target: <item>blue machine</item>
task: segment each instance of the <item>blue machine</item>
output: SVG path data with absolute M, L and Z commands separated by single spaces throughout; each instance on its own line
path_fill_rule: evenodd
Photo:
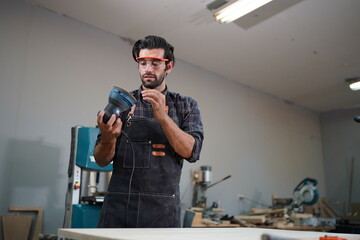
M 317 183 L 318 183 L 316 179 L 310 178 L 305 178 L 300 182 L 294 190 L 293 194 L 294 196 L 294 202 L 296 207 L 298 207 L 302 205 L 302 204 L 307 205 L 312 205 L 316 203 L 319 197 L 319 194 L 317 189 L 316 188 Z
M 97 128 L 85 127 L 76 127 L 77 131 L 77 136 L 76 159 L 76 165 L 84 169 L 100 171 L 112 171 L 112 165 L 109 165 L 105 167 L 101 167 L 96 164 L 93 154 L 97 136 L 99 133 L 99 129 Z
M 71 228 L 96 228 L 97 225 L 99 220 L 99 216 L 101 208 L 101 205 L 77 204 L 73 204 L 75 205 L 72 205 Z
M 95 228 L 98 223 L 100 211 L 104 197 L 104 193 L 107 187 L 107 183 L 112 170 L 112 163 L 105 167 L 98 166 L 94 158 L 93 153 L 97 136 L 99 132 L 98 128 L 76 126 L 72 128 L 71 151 L 68 172 L 68 187 L 66 197 L 66 205 L 64 221 L 64 228 Z M 103 192 L 100 191 L 102 186 Z

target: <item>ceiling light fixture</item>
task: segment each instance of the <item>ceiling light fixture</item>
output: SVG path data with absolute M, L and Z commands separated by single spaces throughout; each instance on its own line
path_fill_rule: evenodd
M 214 15 L 215 19 L 221 23 L 228 23 L 233 21 L 251 12 L 272 1 L 273 0 L 232 0 L 215 10 Z
M 345 81 L 348 85 L 349 84 L 350 89 L 354 91 L 356 91 L 360 90 L 360 77 L 354 77 L 356 78 L 351 78 L 345 79 Z

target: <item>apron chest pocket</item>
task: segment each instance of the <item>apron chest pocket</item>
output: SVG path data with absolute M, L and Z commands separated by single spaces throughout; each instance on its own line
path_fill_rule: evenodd
M 133 142 L 126 141 L 125 146 L 123 167 L 126 168 L 149 168 L 151 153 L 151 141 L 131 141 Z

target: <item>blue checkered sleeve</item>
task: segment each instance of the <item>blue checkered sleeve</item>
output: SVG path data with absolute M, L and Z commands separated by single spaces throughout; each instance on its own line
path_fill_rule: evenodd
M 200 111 L 197 102 L 193 99 L 189 97 L 179 97 L 177 103 L 177 110 L 180 114 L 180 127 L 183 131 L 191 135 L 195 140 L 195 142 L 192 153 L 192 156 L 186 160 L 190 162 L 194 162 L 200 158 L 200 154 L 204 137 L 203 125 L 201 119 Z

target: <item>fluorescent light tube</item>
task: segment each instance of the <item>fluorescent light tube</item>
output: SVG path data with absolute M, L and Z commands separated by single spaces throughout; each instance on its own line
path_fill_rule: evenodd
M 356 91 L 360 90 L 360 81 L 352 83 L 349 85 L 349 86 L 351 90 Z
M 345 81 L 349 86 L 351 90 L 356 91 L 360 90 L 360 77 L 352 77 L 354 78 L 349 78 L 345 79 Z
M 245 15 L 266 4 L 272 1 L 273 0 L 237 0 L 235 1 L 231 1 L 225 4 L 219 8 L 215 10 L 214 15 L 215 19 L 218 21 L 222 23 L 228 23 L 233 21 Z

